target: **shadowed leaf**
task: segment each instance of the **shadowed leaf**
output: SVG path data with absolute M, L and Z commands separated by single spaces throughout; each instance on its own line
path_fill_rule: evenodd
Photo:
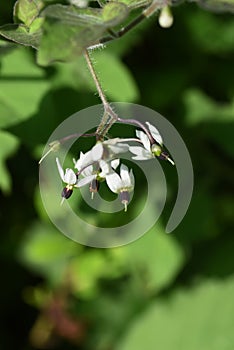
M 40 39 L 42 34 L 41 30 L 34 31 L 30 32 L 28 28 L 25 25 L 9 24 L 1 27 L 0 28 L 0 35 L 1 35 L 7 39 L 11 40 L 19 44 L 21 44 L 25 46 L 31 46 L 34 48 L 38 48 Z

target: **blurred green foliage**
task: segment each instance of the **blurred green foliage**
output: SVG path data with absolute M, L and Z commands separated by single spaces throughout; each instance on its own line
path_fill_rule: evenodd
M 125 101 L 138 103 L 156 110 L 173 123 L 185 141 L 191 155 L 195 174 L 195 190 L 189 211 L 180 226 L 169 236 L 163 231 L 176 196 L 177 182 L 174 169 L 165 168 L 169 190 L 168 202 L 159 223 L 140 239 L 126 246 L 107 250 L 84 247 L 66 238 L 50 223 L 39 197 L 38 184 L 38 162 L 43 145 L 59 123 L 73 113 L 86 107 L 100 103 L 82 57 L 71 63 L 56 63 L 45 68 L 36 64 L 35 52 L 30 48 L 19 47 L 4 40 L 0 40 L 0 147 L 1 233 L 0 258 L 2 263 L 0 349 L 34 349 L 129 350 L 133 349 L 194 350 L 230 350 L 234 348 L 233 327 L 234 261 L 233 248 L 234 206 L 233 202 L 234 186 L 233 152 L 234 148 L 234 86 L 233 71 L 234 49 L 234 19 L 232 14 L 206 12 L 193 4 L 184 4 L 173 8 L 174 26 L 166 31 L 158 26 L 156 16 L 150 19 L 122 38 L 107 45 L 105 50 L 92 53 L 108 98 L 113 101 Z M 0 3 L 1 25 L 11 22 L 13 1 Z M 97 223 L 103 220 L 101 213 L 93 214 L 83 207 L 83 215 Z M 125 214 L 111 217 L 111 221 L 126 220 Z M 131 214 L 140 210 L 135 202 Z M 201 2 L 212 8 L 216 2 Z M 140 194 L 144 192 L 141 182 Z

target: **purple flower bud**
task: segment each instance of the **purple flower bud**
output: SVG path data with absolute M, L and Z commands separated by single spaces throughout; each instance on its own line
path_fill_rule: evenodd
M 66 199 L 67 199 L 72 195 L 73 191 L 74 190 L 70 187 L 65 187 L 62 191 L 61 196 Z

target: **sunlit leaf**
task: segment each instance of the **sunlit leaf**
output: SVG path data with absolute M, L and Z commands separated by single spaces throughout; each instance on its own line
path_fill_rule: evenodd
M 50 281 L 58 281 L 62 279 L 71 258 L 79 253 L 81 249 L 80 245 L 67 238 L 59 232 L 50 224 L 42 224 L 36 221 L 28 230 L 24 238 L 19 254 L 20 261 L 38 273 L 49 277 Z
M 114 26 L 118 24 L 123 20 L 125 19 L 128 14 L 128 10 L 127 6 L 122 3 L 112 2 L 108 2 L 105 6 L 102 11 L 102 18 L 106 27 L 109 27 Z
M 46 17 L 44 28 L 44 32 L 38 54 L 38 63 L 42 65 L 46 65 L 54 61 L 68 61 L 76 59 L 83 51 L 86 48 L 98 42 L 98 41 L 109 27 L 114 26 L 122 21 L 127 16 L 128 12 L 127 7 L 123 4 L 119 3 L 117 4 L 109 2 L 103 9 L 88 8 L 86 9 L 80 9 L 74 6 L 52 5 L 46 8 L 46 10 L 42 12 Z
M 19 142 L 17 138 L 11 134 L 5 131 L 0 131 L 0 175 L 1 173 L 0 180 L 0 187 L 3 192 L 8 193 L 10 192 L 11 188 L 11 177 L 5 163 L 6 159 L 12 155 L 17 149 Z
M 133 271 L 138 271 L 144 281 L 146 289 L 150 291 L 158 291 L 171 283 L 183 265 L 184 259 L 183 251 L 173 237 L 166 234 L 158 228 L 152 230 L 136 241 L 122 248 L 119 252 L 121 259 L 125 260 L 126 265 Z
M 234 346 L 234 335 L 233 331 L 234 315 L 234 304 L 233 300 L 234 286 L 234 281 L 232 277 L 227 281 L 212 281 L 204 282 L 199 286 L 178 291 L 169 297 L 162 298 L 151 304 L 146 312 L 140 314 L 138 319 L 127 329 L 125 327 L 125 335 L 116 350 L 135 350 L 142 349 L 153 350 L 157 349 L 170 350 L 205 350 L 209 349 L 216 350 L 231 350 Z
M 100 278 L 105 276 L 107 267 L 107 261 L 105 257 L 101 251 L 95 250 L 97 251 L 91 251 L 81 255 L 79 258 L 73 260 L 71 267 L 71 272 L 73 287 L 78 294 L 78 295 L 82 295 L 85 297 L 90 297 L 96 295 L 98 290 L 98 282 Z
M 49 83 L 46 79 L 44 71 L 34 63 L 33 59 L 29 52 L 25 49 L 17 49 L 3 56 L 1 60 L 0 81 L 0 127 L 7 127 L 33 116 L 38 109 L 39 104 L 43 96 L 49 88 Z
M 217 121 L 222 122 L 234 121 L 234 100 L 230 104 L 226 103 L 219 103 L 213 100 L 208 96 L 203 93 L 203 92 L 196 89 L 190 89 L 192 90 L 187 90 L 184 96 L 184 101 L 186 109 L 186 120 L 190 125 L 194 125 L 198 123 L 211 121 L 213 122 Z
M 16 23 L 22 23 L 29 27 L 38 15 L 43 6 L 43 2 L 40 0 L 19 0 L 15 3 L 14 10 L 14 18 Z

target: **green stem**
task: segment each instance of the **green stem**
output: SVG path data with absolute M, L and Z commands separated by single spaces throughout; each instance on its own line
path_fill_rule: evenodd
M 111 126 L 117 121 L 118 117 L 118 116 L 114 111 L 107 100 L 102 88 L 101 84 L 95 71 L 94 66 L 89 53 L 87 49 L 85 50 L 84 51 L 84 56 L 86 60 L 88 68 L 94 81 L 96 87 L 104 108 L 104 113 L 101 121 L 96 131 L 97 138 L 100 139 L 104 138 L 108 131 Z

